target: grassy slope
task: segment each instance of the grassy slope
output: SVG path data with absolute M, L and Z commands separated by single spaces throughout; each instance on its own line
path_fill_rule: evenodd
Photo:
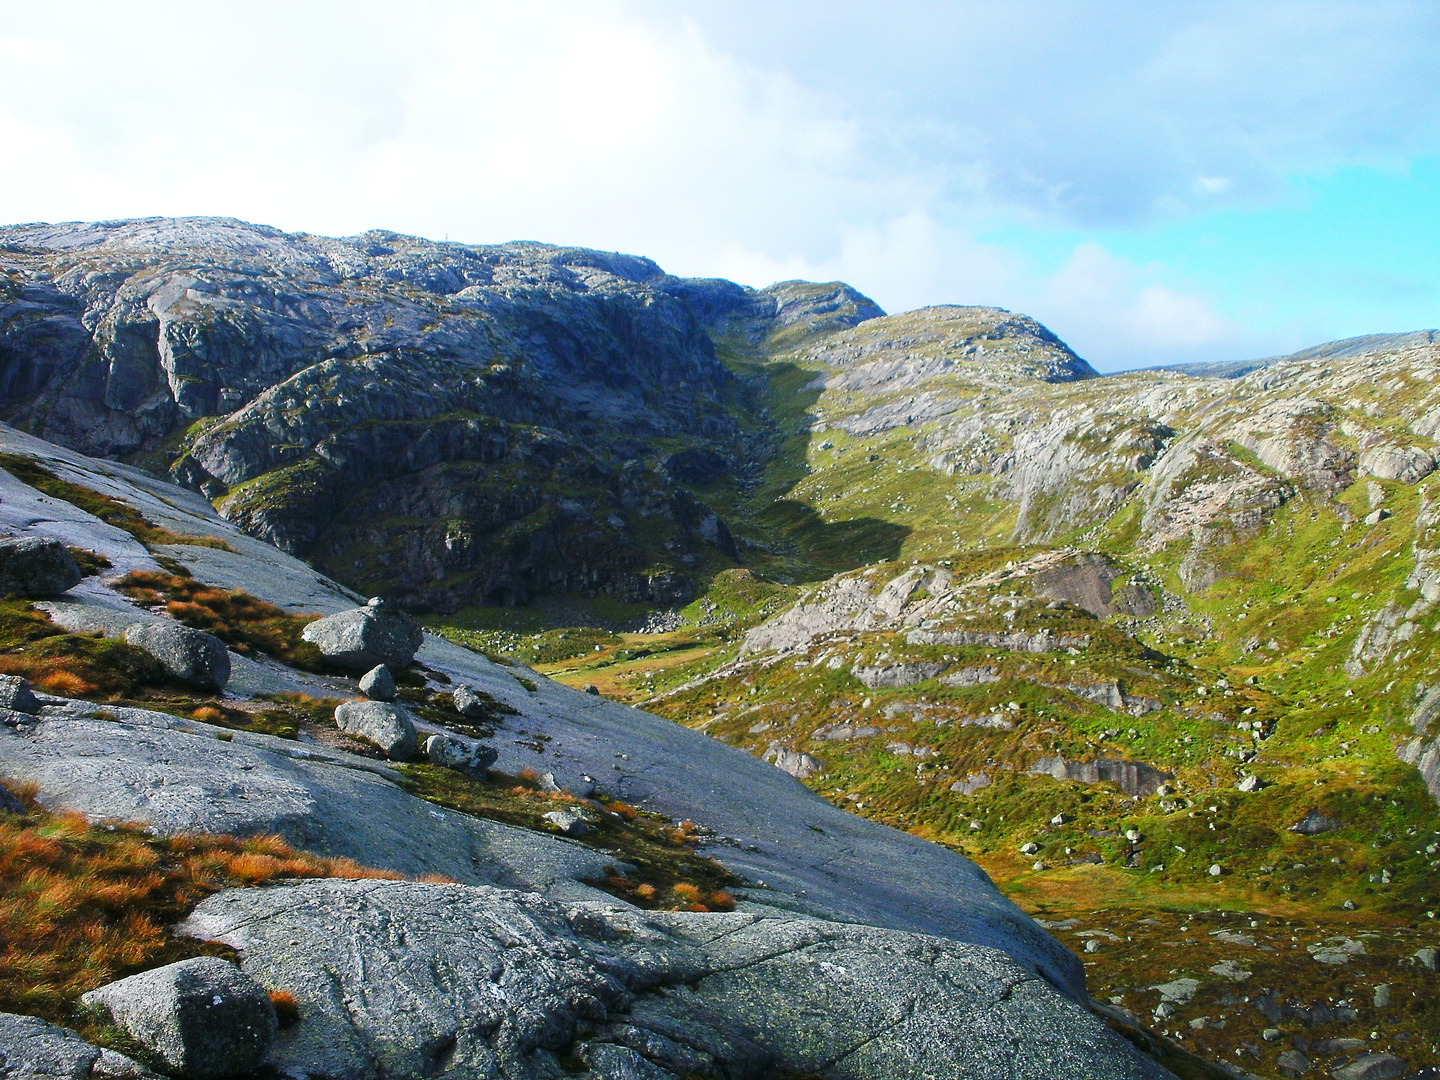
M 1420 1062 L 1440 1060 L 1440 1016 L 1409 953 L 1440 938 L 1432 913 L 1440 909 L 1440 815 L 1415 770 L 1395 760 L 1420 686 L 1440 667 L 1432 632 L 1424 627 L 1401 656 L 1352 681 L 1343 670 L 1362 624 L 1391 597 L 1405 603 L 1419 497 L 1416 487 L 1392 481 L 1353 484 L 1337 498 L 1301 489 L 1252 533 L 1223 537 L 1208 555 L 1222 573 L 1210 589 L 1187 595 L 1181 580 L 1188 539 L 1153 552 L 1136 550 L 1141 507 L 1133 500 L 1050 540 L 1111 552 L 1170 598 L 1163 612 L 1142 621 L 1120 615 L 1091 625 L 1093 644 L 1078 656 L 1041 657 L 950 649 L 938 652 L 999 667 L 1000 681 L 963 689 L 930 682 L 900 690 L 866 690 L 849 671 L 856 660 L 936 656 L 887 632 L 852 635 L 834 669 L 805 656 L 735 669 L 739 634 L 796 595 L 779 582 L 808 583 L 863 565 L 885 563 L 879 582 L 920 560 L 976 574 L 1041 549 L 1012 547 L 1017 511 L 991 476 L 945 476 L 925 464 L 932 427 L 909 425 L 874 434 L 849 435 L 839 424 L 894 396 L 812 389 L 823 366 L 793 352 L 768 364 L 749 361 L 751 378 L 763 381 L 780 442 L 758 486 L 726 507 L 757 578 L 774 590 L 768 604 L 734 604 L 733 580 L 719 579 L 676 633 L 589 640 L 566 656 L 538 654 L 539 640 L 512 631 L 510 645 L 557 678 L 639 704 L 759 754 L 775 740 L 815 753 L 827 769 L 807 783 L 836 804 L 967 852 L 1019 903 L 1051 920 L 1079 919 L 1059 934 L 1084 953 L 1093 992 L 1143 1014 L 1153 1012 L 1161 996 L 1147 987 L 1189 974 L 1203 983 L 1194 1000 L 1153 1021 L 1191 1047 L 1273 1077 L 1277 1053 L 1310 1040 L 1356 1036 Z M 1116 757 L 1149 763 L 1175 776 L 1168 795 L 1131 799 L 1113 788 L 1026 774 L 1037 757 L 1058 753 L 1069 759 Z M 1046 683 L 1116 679 L 1130 692 L 1153 694 L 1168 707 L 1139 718 L 1119 715 Z M 1400 430 L 1393 417 L 1418 390 L 1401 378 L 1358 386 L 1354 406 L 1372 428 Z M 1066 386 L 1030 384 L 1031 409 L 1040 416 L 1066 403 L 1105 410 L 1118 385 L 1107 380 Z M 1348 1002 L 1356 1011 L 1313 1028 L 1293 1014 L 1275 1019 L 1256 1004 L 1269 995 L 1298 1002 Z M 1337 934 L 1365 942 L 1366 954 L 1340 966 L 1317 962 L 1304 947 Z M 883 733 L 846 742 L 813 742 L 816 727 L 867 723 Z M 948 393 L 980 411 L 996 391 L 951 377 Z M 1288 828 L 1313 810 L 1342 823 L 1335 831 L 1307 837 Z M 953 719 L 999 713 L 1012 717 L 1014 730 L 959 725 Z M 1377 487 L 1391 516 L 1373 527 L 1359 524 Z M 949 789 L 953 780 L 980 772 L 993 782 L 969 797 Z M 1253 973 L 1235 984 L 1208 970 L 1224 958 Z M 1220 942 L 1200 927 L 1247 932 L 1255 945 Z M 1231 443 L 1232 459 L 1268 476 L 1253 454 Z M 1377 985 L 1390 985 L 1393 1005 L 1378 1009 L 1372 999 Z M 1235 783 L 1253 772 L 1267 785 L 1243 794 Z M 924 759 L 886 749 L 900 743 L 931 750 Z M 1344 1049 L 1310 1050 L 1333 1066 Z M 1126 940 L 1076 936 L 1101 928 Z M 927 713 L 886 710 L 895 704 L 923 705 Z M 1097 488 L 1126 478 L 1087 475 Z

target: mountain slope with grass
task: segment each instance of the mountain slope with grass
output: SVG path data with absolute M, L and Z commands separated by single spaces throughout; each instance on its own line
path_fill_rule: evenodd
M 15 448 L 53 462 L 0 464 L 51 505 L 75 506 L 139 547 L 101 553 L 128 582 L 127 601 L 227 636 L 241 679 L 258 679 L 285 642 L 286 692 L 322 697 L 288 618 L 330 612 L 375 592 L 414 613 L 500 704 L 527 712 L 496 767 L 518 773 L 536 752 L 567 791 L 593 782 L 611 796 L 714 831 L 722 871 L 779 890 L 814 915 L 989 942 L 954 900 L 970 886 L 926 862 L 941 847 L 967 856 L 1066 945 L 1115 1025 L 1149 1026 L 1158 1046 L 1186 1047 L 1236 1076 L 1440 1069 L 1433 948 L 1440 947 L 1440 590 L 1436 552 L 1440 347 L 1431 331 L 1358 338 L 1213 372 L 1152 370 L 1102 376 L 1034 319 L 990 307 L 941 306 L 890 315 L 844 283 L 784 282 L 763 290 L 667 275 L 645 259 L 532 244 L 468 247 L 379 233 L 335 241 L 208 219 L 10 228 L 0 251 L 9 293 L 0 314 L 0 384 L 16 427 L 125 464 Z M 413 790 L 514 823 L 528 795 L 458 791 L 439 773 Z M 103 644 L 85 638 L 64 671 L 110 695 L 139 693 L 141 670 L 100 680 Z M 275 542 L 344 585 L 291 559 L 283 590 L 253 571 L 262 542 Z M 181 483 L 137 518 L 102 499 L 158 488 L 157 473 Z M 652 754 L 659 729 L 623 703 L 700 736 Z M 634 902 L 641 885 L 674 900 L 675 873 L 610 886 Z M 553 728 L 532 713 L 561 683 L 574 688 Z M 829 817 L 784 810 L 795 778 Z M 255 722 L 312 731 L 306 710 Z M 703 895 L 737 888 L 722 873 L 695 884 Z M 441 872 L 439 847 L 402 873 Z M 533 887 L 558 888 L 553 866 Z
M 982 1076 L 1165 1077 L 1160 1060 L 1189 1060 L 1132 1028 L 1094 1014 L 1076 958 L 1004 897 L 961 855 L 832 807 L 785 773 L 704 735 L 428 634 L 386 680 L 358 679 L 313 625 L 336 618 L 405 620 L 226 522 L 202 498 L 127 465 L 89 458 L 0 424 L 0 553 L 10 580 L 25 581 L 22 540 L 50 540 L 88 570 L 79 582 L 0 600 L 0 873 L 6 881 L 0 954 L 0 1050 L 11 1063 L 38 1053 L 90 1056 L 118 1076 L 142 1077 L 142 1066 L 183 1077 L 144 1026 L 86 1007 L 80 995 L 125 976 L 209 956 L 239 964 L 283 1014 L 267 1062 L 285 1074 L 420 1077 L 458 1073 L 614 1080 L 624 1076 Z M 224 642 L 223 690 L 203 689 L 160 641 L 185 643 L 198 634 Z M 410 728 L 408 743 L 346 719 L 385 715 Z M 26 1016 L 72 1027 L 68 1036 Z

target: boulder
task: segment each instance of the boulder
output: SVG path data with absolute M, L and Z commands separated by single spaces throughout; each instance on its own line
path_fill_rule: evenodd
M 145 651 L 158 660 L 171 676 L 190 687 L 205 691 L 218 691 L 224 688 L 231 674 L 231 664 L 225 644 L 213 635 L 178 623 L 157 621 L 133 624 L 125 630 L 125 641 Z
M 771 762 L 777 768 L 801 780 L 806 779 L 823 772 L 826 767 L 821 760 L 809 754 L 777 744 L 772 744 L 764 756 L 764 760 Z
M 1336 1069 L 1331 1073 L 1335 1080 L 1398 1080 L 1409 1072 L 1408 1064 L 1406 1060 L 1392 1053 L 1386 1052 L 1377 1054 L 1363 1054 L 1347 1064 Z
M 0 813 L 23 814 L 28 812 L 24 804 L 6 786 L 0 785 Z M 2 1070 L 0 1075 L 4 1075 Z
M 452 694 L 455 709 L 468 720 L 481 721 L 491 718 L 491 703 L 486 697 L 462 684 L 456 686 Z
M 40 709 L 40 703 L 33 693 L 27 680 L 18 676 L 0 675 L 0 708 L 30 714 L 37 714 Z
M 497 749 L 483 743 L 448 733 L 431 735 L 424 744 L 424 755 L 430 763 L 483 779 L 498 757 Z
M 1146 763 L 1126 760 L 1101 758 L 1090 762 L 1066 761 L 1062 756 L 1039 758 L 1027 772 L 1036 775 L 1049 775 L 1058 780 L 1073 780 L 1088 784 L 1111 782 L 1124 793 L 1134 796 L 1147 796 L 1153 794 L 1164 781 L 1173 779 L 1172 775 Z
M 567 836 L 578 837 L 586 835 L 590 830 L 589 825 L 583 815 L 574 810 L 567 809 L 548 812 L 542 816 L 543 820 L 551 823 Z
M 1289 827 L 1289 831 L 1308 836 L 1317 835 L 1340 828 L 1341 823 L 1316 811 L 1310 811 L 1300 821 Z
M 390 703 L 373 701 L 349 701 L 337 707 L 334 714 L 337 727 L 344 732 L 377 746 L 389 757 L 396 760 L 410 760 L 416 756 L 417 736 L 413 721 L 406 711 Z
M 396 684 L 388 668 L 384 664 L 373 667 L 359 679 L 359 690 L 372 700 L 385 701 L 393 701 L 396 696 Z
M 129 1058 L 85 1041 L 74 1031 L 52 1025 L 36 1017 L 4 1013 L 0 1013 L 0 1075 L 9 1080 L 161 1080 L 155 1074 Z
M 130 1036 L 190 1080 L 202 1080 L 248 1072 L 263 1061 L 274 1040 L 279 1025 L 268 992 L 252 978 L 225 961 L 214 957 L 198 957 L 134 975 L 85 994 L 82 1003 L 101 1009 Z
M 364 607 L 344 611 L 308 624 L 302 632 L 303 639 L 316 645 L 327 660 L 336 666 L 358 671 L 368 671 L 380 664 L 392 670 L 403 670 L 412 660 L 423 642 L 423 631 L 411 617 L 376 597 Z
M 1168 1077 L 1086 1009 L 998 950 L 944 939 L 790 914 L 663 912 L 605 905 L 556 903 L 520 890 L 435 883 L 320 879 L 275 888 L 229 890 L 201 903 L 182 931 L 243 947 L 245 969 L 260 980 L 295 992 L 304 1020 L 278 1042 L 269 1061 L 281 1074 L 345 1080 L 562 1075 L 557 1059 L 584 1052 L 592 1062 L 623 1062 L 633 1070 L 600 1072 L 603 1077 L 768 1076 L 823 1075 L 829 1080 L 1026 1077 L 1054 1080 L 1137 1080 Z
M 82 574 L 70 552 L 56 539 L 45 537 L 0 537 L 0 596 L 35 598 L 55 595 L 66 591 L 82 581 Z

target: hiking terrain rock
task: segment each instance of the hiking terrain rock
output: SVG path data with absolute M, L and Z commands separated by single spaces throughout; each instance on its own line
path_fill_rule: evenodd
M 213 957 L 197 957 L 145 971 L 85 993 L 81 1003 L 103 1010 L 119 1027 L 179 1073 L 195 1080 L 205 1080 L 245 1073 L 262 1063 L 278 1031 L 276 1013 L 265 988 L 229 962 Z
M 66 592 L 82 580 L 82 575 L 72 555 L 59 541 L 48 537 L 23 536 L 19 537 L 0 537 L 0 597 L 13 596 L 35 598 L 51 596 Z
M 223 642 L 213 635 L 178 623 L 159 620 L 130 625 L 124 632 L 125 641 L 145 651 L 158 660 L 171 676 L 191 687 L 204 691 L 218 691 L 224 689 L 230 678 L 231 666 L 228 650 Z

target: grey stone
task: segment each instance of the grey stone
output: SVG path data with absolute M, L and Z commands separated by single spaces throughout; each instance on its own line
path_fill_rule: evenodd
M 406 761 L 414 759 L 417 747 L 417 736 L 413 720 L 403 708 L 390 703 L 374 701 L 351 701 L 340 704 L 334 712 L 336 724 L 341 731 L 375 745 L 392 759 Z
M 1149 988 L 1159 991 L 1163 1001 L 1179 1004 L 1183 1004 L 1190 1001 L 1201 985 L 1197 979 L 1183 977 L 1167 983 L 1153 986 Z
M 985 772 L 971 774 L 951 784 L 949 790 L 965 795 L 972 795 L 991 784 L 991 779 Z
M 826 769 L 823 761 L 807 753 L 779 744 L 772 744 L 764 754 L 764 760 L 771 762 L 775 767 L 788 774 L 802 780 L 822 773 Z
M 133 624 L 124 631 L 125 642 L 144 650 L 158 660 L 172 677 L 193 688 L 206 691 L 223 690 L 230 678 L 231 666 L 228 651 L 222 641 L 213 635 L 178 623 L 158 621 Z
M 1332 1071 L 1331 1075 L 1337 1080 L 1398 1080 L 1408 1072 L 1408 1064 L 1406 1060 L 1392 1053 L 1387 1052 L 1376 1054 L 1365 1054 L 1358 1057 L 1353 1061 Z
M 1081 1006 L 997 951 L 948 940 L 797 916 L 662 912 L 549 902 L 529 893 L 456 885 L 328 879 L 275 889 L 227 891 L 200 904 L 183 930 L 240 949 L 246 970 L 267 984 L 293 989 L 306 1021 L 283 1034 L 269 1060 L 283 1072 L 355 1080 L 379 1074 L 399 1080 L 447 1074 L 524 1076 L 555 1075 L 555 1060 L 588 1028 L 587 1042 L 648 1050 L 641 1055 L 678 1076 L 709 1060 L 708 1074 L 750 1077 L 821 1073 L 831 1080 L 1009 1077 L 1051 1080 L 1165 1077 L 1165 1071 L 1140 1055 Z M 635 1063 L 632 1056 L 606 1050 L 607 1058 Z
M 21 814 L 27 813 L 27 807 L 6 787 L 0 784 L 0 813 Z
M 1032 774 L 1050 775 L 1058 780 L 1073 780 L 1088 784 L 1108 782 L 1130 795 L 1151 795 L 1165 781 L 1173 779 L 1173 774 L 1158 769 L 1146 763 L 1117 759 L 1100 758 L 1090 762 L 1066 761 L 1062 756 L 1039 758 L 1028 771 Z
M 1420 966 L 1431 972 L 1440 972 L 1440 949 L 1432 947 L 1426 947 L 1416 951 L 1412 956 Z
M 124 1055 L 90 1044 L 73 1031 L 52 1025 L 36 1017 L 0 1013 L 0 1075 L 7 1080 L 162 1080 L 157 1075 Z
M 1374 510 L 1367 514 L 1363 520 L 1364 524 L 1368 526 L 1373 526 L 1378 524 L 1382 521 L 1391 517 L 1391 511 L 1383 507 Z
M 396 684 L 388 668 L 382 664 L 374 667 L 361 676 L 358 683 L 359 691 L 372 700 L 385 701 L 393 701 L 396 696 Z
M 1305 1054 L 1297 1050 L 1291 1049 L 1280 1053 L 1277 1058 L 1277 1067 L 1288 1076 L 1296 1077 L 1301 1076 L 1310 1069 L 1310 1060 Z
M 424 743 L 424 755 L 430 763 L 483 779 L 498 757 L 498 752 L 492 747 L 473 739 L 468 739 L 449 733 L 442 733 L 429 736 Z
M 1372 996 L 1372 1002 L 1375 1008 L 1380 1009 L 1388 1008 L 1391 1002 L 1392 995 L 1390 984 L 1380 984 L 1375 987 Z
M 31 689 L 29 682 L 22 677 L 7 675 L 0 675 L 0 708 L 31 714 L 39 713 L 40 704 Z
M 393 670 L 402 670 L 410 664 L 424 640 L 423 631 L 411 617 L 378 598 L 373 598 L 365 607 L 344 611 L 308 624 L 302 632 L 302 637 L 317 646 L 327 661 L 339 667 L 366 672 L 379 664 Z
M 57 595 L 70 589 L 82 580 L 81 572 L 66 547 L 57 540 L 47 537 L 0 537 L 0 596 L 35 598 Z
M 82 995 L 83 1004 L 103 1009 L 116 1024 L 172 1068 L 195 1080 L 245 1073 L 263 1061 L 278 1031 L 276 1013 L 265 988 L 239 969 L 216 957 L 198 957 L 139 973 Z
M 455 709 L 468 720 L 479 721 L 491 719 L 491 703 L 469 686 L 462 684 L 455 687 L 452 694 Z
M 1316 811 L 1310 811 L 1300 821 L 1289 827 L 1289 831 L 1308 836 L 1317 835 L 1340 828 L 1341 823 Z
M 546 812 L 542 818 L 554 825 L 567 836 L 576 837 L 587 835 L 591 829 L 584 816 L 575 810 L 567 809 Z
M 851 672 L 866 688 L 902 688 L 912 686 L 933 678 L 945 670 L 948 665 L 944 663 L 924 661 L 894 663 L 875 666 L 855 666 Z
M 1252 774 L 1241 780 L 1236 786 L 1239 791 L 1246 793 L 1252 793 L 1259 790 L 1264 786 L 1263 781 L 1257 776 Z

